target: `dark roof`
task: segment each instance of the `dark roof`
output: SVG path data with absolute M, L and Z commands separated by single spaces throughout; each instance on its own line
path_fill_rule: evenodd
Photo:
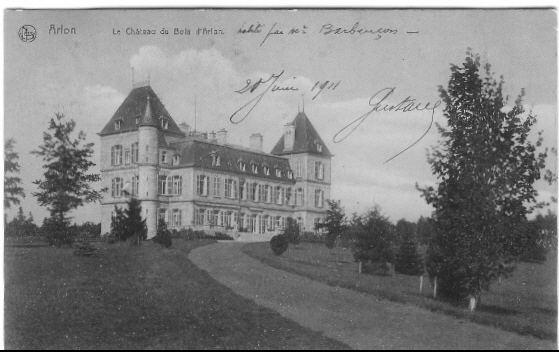
M 170 144 L 180 155 L 179 165 L 175 167 L 190 166 L 205 168 L 209 170 L 218 170 L 235 173 L 249 177 L 256 177 L 292 183 L 296 181 L 287 177 L 287 172 L 290 168 L 288 159 L 268 154 L 247 150 L 241 149 L 226 145 L 222 145 L 198 139 L 192 139 L 187 137 L 187 140 Z M 220 162 L 220 166 L 212 166 L 212 153 L 216 153 L 221 158 Z M 266 164 L 270 167 L 270 174 L 266 176 L 262 167 Z M 258 174 L 253 173 L 251 163 L 258 165 Z M 240 166 L 240 160 L 246 164 L 246 171 L 241 171 Z M 276 167 L 283 172 L 281 177 L 276 176 Z
M 143 118 L 146 113 L 146 106 L 148 105 L 148 95 L 149 97 L 149 107 L 147 112 L 157 119 L 153 119 L 154 124 L 150 123 L 149 125 L 153 125 L 159 127 L 158 119 L 161 118 L 167 119 L 169 123 L 168 128 L 165 132 L 179 134 L 183 134 L 164 106 L 150 86 L 145 86 L 134 88 L 129 94 L 110 120 L 99 134 L 100 136 L 115 133 L 120 133 L 138 130 L 138 125 L 136 125 L 136 117 Z M 115 130 L 115 122 L 119 120 L 123 121 L 120 130 Z
M 284 155 L 302 153 L 308 153 L 330 157 L 332 156 L 325 144 L 304 112 L 299 112 L 292 123 L 295 127 L 295 137 L 293 149 L 284 152 L 284 134 L 279 140 L 271 152 L 271 154 L 278 155 Z M 322 145 L 322 150 L 318 151 L 318 144 Z

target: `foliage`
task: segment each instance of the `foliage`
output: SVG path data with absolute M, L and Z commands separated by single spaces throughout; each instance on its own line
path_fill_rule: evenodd
M 402 242 L 400 248 L 400 250 L 396 257 L 395 270 L 400 273 L 408 275 L 419 275 L 423 274 L 423 260 L 421 256 L 417 250 L 417 243 L 414 237 L 415 237 L 413 233 L 406 232 L 404 233 Z
M 525 239 L 524 249 L 520 259 L 524 261 L 545 262 L 547 254 L 550 249 L 557 249 L 557 216 L 549 210 L 545 216 L 538 214 L 535 219 L 528 222 L 526 232 L 527 235 Z
M 325 236 L 322 234 L 310 231 L 305 231 L 300 234 L 300 242 L 311 243 L 325 243 Z
M 11 138 L 5 141 L 4 148 L 4 204 L 5 209 L 10 208 L 12 204 L 19 205 L 20 203 L 20 197 L 25 197 L 25 193 L 21 185 L 22 182 L 20 178 L 14 175 L 20 173 L 20 166 L 18 162 L 19 157 L 18 153 L 14 152 L 14 147 L 15 141 Z
M 216 232 L 214 236 L 214 239 L 219 240 L 225 240 L 229 241 L 230 240 L 235 240 L 232 237 L 224 233 L 218 232 Z
M 111 219 L 111 230 L 110 235 L 117 240 L 121 241 L 125 241 L 127 239 L 126 220 L 123 210 L 115 205 L 114 213 Z
M 441 294 L 452 299 L 461 299 L 467 297 L 479 297 L 483 289 L 489 289 L 490 281 L 510 275 L 514 268 L 514 260 L 522 251 L 523 225 L 526 221 L 526 215 L 540 205 L 536 203 L 537 192 L 532 185 L 541 177 L 541 171 L 545 166 L 546 151 L 538 154 L 535 149 L 542 144 L 541 132 L 535 144 L 529 141 L 529 132 L 537 119 L 530 114 L 523 118 L 524 109 L 522 105 L 523 91 L 510 111 L 506 112 L 507 99 L 503 95 L 503 80 L 496 81 L 488 63 L 485 67 L 485 77 L 480 72 L 480 61 L 478 56 L 469 52 L 462 66 L 451 65 L 451 77 L 447 88 L 439 87 L 440 94 L 446 106 L 444 112 L 448 125 L 447 129 L 437 125 L 442 138 L 439 147 L 433 148 L 428 158 L 433 173 L 439 181 L 437 188 L 429 187 L 420 189 L 428 204 L 432 204 L 435 208 L 434 217 L 435 230 L 429 241 L 427 268 L 431 277 L 437 276 Z
M 58 217 L 45 218 L 41 227 L 41 231 L 42 235 L 46 242 L 53 246 L 57 246 L 59 248 L 64 245 L 67 246 L 71 246 L 75 241 L 77 236 L 77 232 L 75 227 L 69 225 L 69 220 L 67 219 L 60 220 Z
M 97 256 L 99 255 L 98 250 L 98 248 L 94 246 L 89 242 L 80 242 L 75 248 L 73 252 L 74 256 L 84 256 L 88 257 L 93 256 Z
M 73 225 L 75 226 L 81 240 L 90 241 L 98 240 L 100 239 L 101 231 L 101 223 L 87 222 L 84 223 L 80 225 Z
M 37 225 L 34 223 L 32 214 L 30 213 L 28 219 L 24 216 L 22 207 L 20 207 L 17 216 L 10 222 L 5 225 L 5 229 L 4 234 L 5 238 L 12 238 L 16 237 L 20 238 L 25 237 L 36 237 L 39 233 Z
M 394 259 L 394 231 L 393 226 L 387 217 L 381 214 L 381 209 L 377 206 L 362 217 L 357 217 L 353 219 L 349 232 L 351 237 L 355 239 L 353 251 L 355 261 L 364 263 L 373 262 L 392 263 Z
M 344 208 L 340 206 L 341 201 L 331 200 L 327 200 L 329 207 L 327 211 L 326 216 L 323 222 L 316 224 L 316 230 L 323 228 L 327 230 L 325 241 L 326 246 L 330 249 L 334 248 L 337 239 L 344 231 L 346 227 L 345 224 L 345 213 Z
M 132 238 L 134 244 L 139 245 L 143 241 L 147 240 L 147 231 L 146 220 L 142 219 L 140 201 L 137 199 L 132 197 L 127 203 L 128 207 L 124 212 L 125 226 L 125 235 L 126 239 Z
M 273 236 L 270 241 L 270 245 L 272 250 L 275 255 L 279 256 L 283 254 L 287 249 L 289 244 L 289 242 L 285 235 L 279 234 L 280 235 Z
M 433 226 L 433 222 L 431 218 L 426 218 L 422 216 L 421 216 L 418 221 L 416 225 L 417 233 L 417 237 L 419 244 L 423 245 L 427 245 L 429 241 L 430 237 L 434 231 Z
M 289 216 L 286 220 L 286 225 L 282 232 L 282 233 L 288 241 L 290 243 L 296 245 L 300 243 L 300 230 L 299 226 L 295 220 Z
M 169 249 L 172 245 L 172 240 L 170 232 L 167 227 L 167 225 L 163 217 L 158 220 L 157 230 L 156 234 L 153 238 L 153 242 L 164 246 Z
M 100 192 L 93 189 L 91 184 L 100 181 L 100 176 L 96 174 L 88 174 L 87 171 L 96 164 L 90 161 L 94 151 L 92 142 L 82 145 L 87 136 L 81 130 L 76 138 L 71 137 L 77 123 L 72 120 L 66 122 L 62 113 L 56 113 L 56 119 L 52 118 L 49 123 L 48 132 L 43 132 L 43 145 L 31 153 L 43 158 L 45 172 L 42 179 L 34 181 L 39 190 L 32 194 L 37 198 L 39 205 L 48 206 L 52 218 L 56 217 L 59 225 L 65 224 L 66 213 L 86 203 L 101 201 L 100 200 L 105 189 Z

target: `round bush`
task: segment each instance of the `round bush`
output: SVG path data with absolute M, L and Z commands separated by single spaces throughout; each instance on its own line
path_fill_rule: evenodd
M 271 248 L 274 253 L 274 254 L 279 256 L 283 254 L 287 249 L 289 244 L 289 242 L 286 236 L 281 235 L 277 235 L 271 238 L 270 244 Z

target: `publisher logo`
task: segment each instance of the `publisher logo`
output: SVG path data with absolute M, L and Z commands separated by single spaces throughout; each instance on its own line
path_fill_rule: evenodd
M 24 25 L 19 29 L 18 34 L 20 39 L 24 42 L 31 42 L 35 40 L 36 36 L 36 28 L 31 25 Z

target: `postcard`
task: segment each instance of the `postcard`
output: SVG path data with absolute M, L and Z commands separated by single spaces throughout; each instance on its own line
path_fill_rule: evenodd
M 557 328 L 556 270 L 557 224 L 557 14 L 551 9 L 176 9 L 5 10 L 4 44 L 5 278 L 5 348 L 172 348 L 323 349 L 556 348 Z

